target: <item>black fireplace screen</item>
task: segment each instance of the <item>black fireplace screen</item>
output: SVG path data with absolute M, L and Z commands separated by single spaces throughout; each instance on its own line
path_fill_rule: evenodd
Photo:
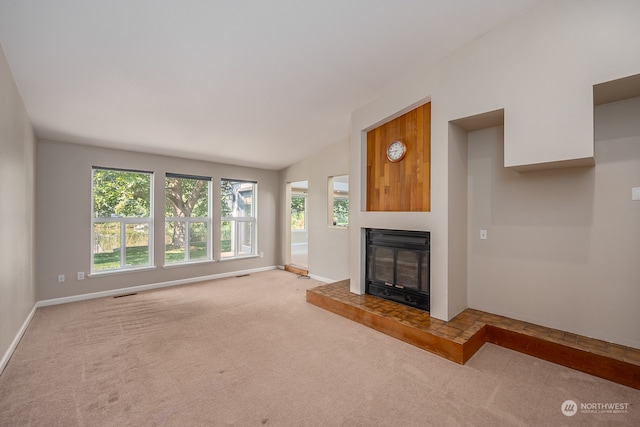
M 429 270 L 430 236 L 429 232 L 393 230 L 366 229 L 366 292 L 377 296 L 429 311 L 430 307 L 429 300 Z

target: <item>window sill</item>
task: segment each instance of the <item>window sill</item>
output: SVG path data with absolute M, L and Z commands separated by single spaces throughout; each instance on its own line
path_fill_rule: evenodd
M 333 225 L 329 225 L 328 228 L 331 229 L 348 230 L 348 225 L 342 226 Z
M 220 262 L 238 260 L 244 259 L 259 258 L 260 256 L 256 254 L 252 254 L 250 255 L 246 255 L 234 257 L 230 257 L 222 258 L 219 260 Z
M 155 270 L 157 266 L 145 266 L 143 267 L 139 267 L 127 268 L 115 270 L 109 270 L 92 272 L 87 275 L 88 278 L 94 277 L 98 277 L 119 274 L 135 272 L 150 271 Z

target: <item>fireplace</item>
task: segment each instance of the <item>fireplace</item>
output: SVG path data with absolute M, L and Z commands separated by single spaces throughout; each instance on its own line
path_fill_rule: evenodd
M 366 259 L 365 274 L 366 284 L 365 291 L 369 294 L 427 311 L 430 310 L 430 232 L 380 229 L 366 229 Z

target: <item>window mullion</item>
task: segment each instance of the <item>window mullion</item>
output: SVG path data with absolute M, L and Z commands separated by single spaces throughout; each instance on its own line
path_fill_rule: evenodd
M 124 268 L 126 265 L 126 224 L 124 220 L 125 219 L 119 219 L 120 227 L 120 268 Z
M 236 257 L 237 255 L 237 222 L 235 219 L 231 219 L 233 220 L 230 220 L 231 228 L 231 236 L 230 240 L 232 240 L 233 244 L 233 256 Z
M 191 225 L 190 218 L 185 218 L 185 260 L 188 261 L 190 260 L 190 227 Z

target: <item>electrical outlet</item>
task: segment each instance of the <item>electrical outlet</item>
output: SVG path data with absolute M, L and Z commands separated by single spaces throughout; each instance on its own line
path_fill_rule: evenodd
M 63 274 L 59 274 L 58 277 L 58 283 L 60 283 L 65 282 L 65 275 Z
M 636 187 L 632 188 L 632 200 L 636 201 L 640 201 L 640 187 Z
M 487 239 L 487 230 L 480 230 L 480 239 L 485 240 Z
M 77 272 L 77 280 L 84 280 L 85 277 L 84 272 Z
M 259 255 L 260 258 L 263 258 L 264 256 L 264 252 L 260 252 Z

